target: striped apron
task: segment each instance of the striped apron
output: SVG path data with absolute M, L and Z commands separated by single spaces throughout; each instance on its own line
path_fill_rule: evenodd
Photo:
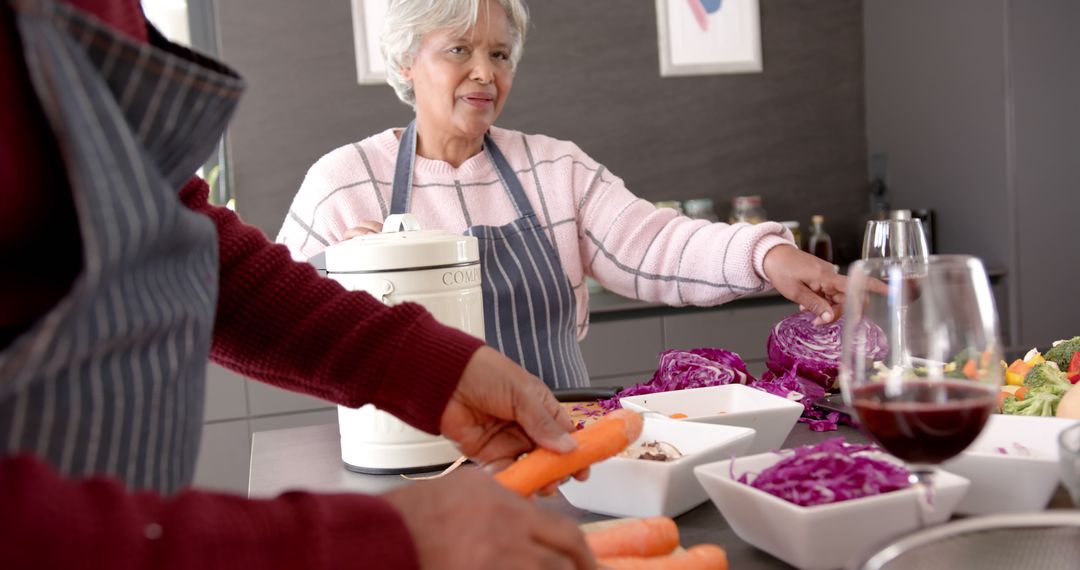
M 169 43 L 151 29 L 152 46 L 131 40 L 68 5 L 47 0 L 8 0 L 14 9 L 31 81 L 59 145 L 75 206 L 82 243 L 83 268 L 66 297 L 0 353 L 0 456 L 26 452 L 39 456 L 69 476 L 114 475 L 133 488 L 171 493 L 192 481 L 200 441 L 207 362 L 217 299 L 218 265 L 216 232 L 211 220 L 183 206 L 176 192 L 213 150 L 242 91 L 243 83 L 231 70 Z
M 483 279 L 482 284 L 486 342 L 541 379 L 552 389 L 588 387 L 589 379 L 576 336 L 576 303 L 571 284 L 563 269 L 556 250 L 547 238 L 520 182 L 504 156 L 489 135 L 485 135 L 484 147 L 494 165 L 519 217 L 504 226 L 472 226 L 464 233 L 478 238 Z M 416 128 L 414 120 L 402 134 L 397 155 L 390 214 L 407 213 L 410 202 L 416 142 Z

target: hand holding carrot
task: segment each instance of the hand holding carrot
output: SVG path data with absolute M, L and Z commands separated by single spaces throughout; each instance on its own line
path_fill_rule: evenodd
M 443 414 L 440 425 L 442 434 L 457 443 L 463 454 L 494 470 L 501 469 L 515 460 L 519 455 L 533 450 L 537 446 L 561 453 L 574 450 L 578 445 L 569 433 L 573 431 L 573 423 L 544 383 L 521 368 L 497 351 L 489 347 L 483 347 L 475 353 L 463 372 L 462 377 Z
M 577 443 L 577 448 L 564 454 L 546 449 L 537 449 L 496 474 L 496 479 L 506 487 L 524 496 L 529 496 L 595 463 L 617 454 L 638 438 L 642 430 L 643 422 L 641 415 L 629 410 L 621 409 L 610 413 L 583 429 L 574 433 L 572 437 Z

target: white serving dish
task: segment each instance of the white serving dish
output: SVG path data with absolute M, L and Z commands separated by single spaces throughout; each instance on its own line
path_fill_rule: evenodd
M 747 428 L 686 422 L 678 422 L 646 417 L 641 435 L 635 443 L 658 440 L 672 444 L 684 454 L 680 459 L 664 462 L 615 456 L 591 466 L 589 478 L 585 481 L 572 480 L 560 486 L 560 490 L 569 502 L 579 508 L 593 512 L 620 517 L 677 516 L 706 501 L 708 497 L 694 476 L 693 470 L 695 466 L 736 456 L 745 452 L 754 437 L 754 430 Z
M 719 386 L 681 390 L 625 397 L 620 399 L 622 407 L 644 413 L 654 412 L 668 418 L 673 414 L 680 413 L 688 416 L 679 421 L 737 426 L 751 428 L 757 432 L 747 453 L 759 453 L 780 448 L 805 408 L 800 403 L 739 384 L 730 384 Z
M 957 508 L 957 513 L 968 515 L 1032 512 L 1044 510 L 1059 484 L 1058 460 L 1059 452 L 1057 443 L 1059 432 L 1078 422 L 1070 419 L 992 414 L 980 435 L 962 454 L 942 465 L 943 469 L 972 480 L 972 487 Z
M 869 547 L 918 529 L 918 497 L 914 487 L 873 496 L 811 507 L 801 507 L 736 480 L 745 472 L 758 473 L 790 454 L 788 450 L 780 453 L 772 452 L 712 463 L 695 468 L 695 474 L 709 496 L 736 535 L 748 543 L 796 567 L 806 570 L 822 570 L 842 567 Z M 933 510 L 928 517 L 928 524 L 937 524 L 948 520 L 969 486 L 968 479 L 940 470 L 934 480 Z

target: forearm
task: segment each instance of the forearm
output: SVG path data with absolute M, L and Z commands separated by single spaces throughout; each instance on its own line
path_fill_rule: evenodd
M 614 292 L 635 298 L 675 305 L 716 305 L 746 294 L 769 288 L 762 264 L 765 256 L 773 247 L 791 242 L 786 230 L 777 223 L 765 223 L 757 225 L 712 223 L 687 218 L 667 209 L 657 209 L 652 204 L 633 196 L 616 177 L 603 192 L 596 192 L 585 201 L 579 216 L 582 226 L 582 251 L 595 278 Z
M 4 514 L 0 518 L 0 567 L 68 570 L 73 569 L 162 569 L 167 570 L 228 568 L 293 569 L 324 569 L 348 567 L 360 560 L 377 568 L 417 568 L 415 548 L 399 514 L 383 498 L 361 495 L 318 495 L 291 492 L 275 499 L 254 501 L 228 495 L 190 490 L 169 499 L 146 493 L 130 494 L 112 479 L 73 481 L 62 479 L 51 469 L 30 455 L 0 460 L 0 500 Z
M 425 431 L 437 432 L 439 418 L 469 358 L 483 344 L 479 339 L 438 323 L 421 306 L 409 304 L 387 307 L 367 294 L 346 291 L 334 281 L 319 277 L 310 265 L 292 261 L 286 247 L 270 243 L 257 228 L 243 224 L 233 212 L 205 204 L 205 182 L 190 182 L 180 194 L 185 203 L 213 219 L 219 235 L 220 267 L 220 290 L 211 358 L 245 375 L 285 388 L 353 407 L 371 402 Z

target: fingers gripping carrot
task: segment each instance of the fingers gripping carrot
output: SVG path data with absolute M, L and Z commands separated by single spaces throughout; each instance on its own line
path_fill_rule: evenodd
M 587 533 L 585 539 L 593 555 L 598 558 L 629 556 L 646 557 L 669 554 L 679 546 L 679 532 L 676 524 L 671 518 L 659 516 L 630 521 L 611 527 Z
M 523 496 L 530 496 L 546 486 L 562 480 L 588 466 L 617 454 L 638 438 L 644 424 L 640 414 L 629 410 L 616 410 L 573 434 L 578 443 L 577 450 L 562 455 L 546 449 L 537 449 L 515 462 L 495 476 L 496 480 L 509 489 Z
M 626 557 L 598 558 L 599 568 L 607 570 L 728 570 L 728 564 L 726 553 L 721 547 L 710 544 L 695 545 L 684 552 L 664 556 L 646 557 Z

